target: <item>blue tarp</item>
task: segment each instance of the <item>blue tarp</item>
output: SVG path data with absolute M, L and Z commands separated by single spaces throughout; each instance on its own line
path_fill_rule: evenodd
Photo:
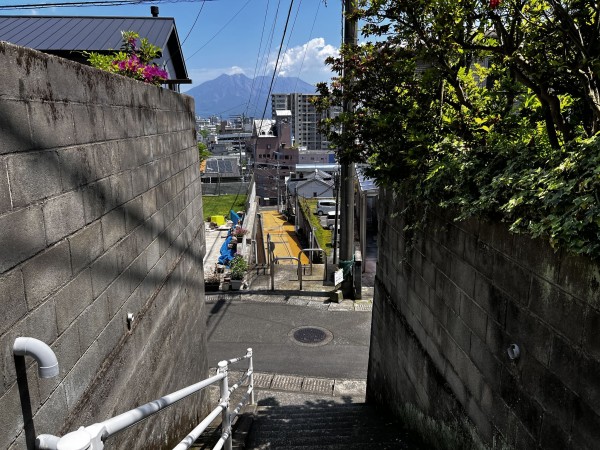
M 230 263 L 233 258 L 235 254 L 235 250 L 232 248 L 227 248 L 231 242 L 233 238 L 230 234 L 225 240 L 225 241 L 221 247 L 220 252 L 220 256 L 218 260 L 218 263 L 229 267 Z
M 232 210 L 230 210 L 230 219 L 232 220 L 234 228 L 237 225 L 240 220 L 240 219 L 239 215 Z

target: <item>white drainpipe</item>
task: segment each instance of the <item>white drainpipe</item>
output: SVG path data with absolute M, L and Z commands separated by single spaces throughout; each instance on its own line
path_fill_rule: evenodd
M 13 354 L 19 356 L 31 356 L 38 362 L 38 373 L 41 378 L 51 378 L 59 374 L 59 365 L 55 354 L 49 346 L 43 342 L 37 339 L 29 337 L 17 337 L 13 346 Z

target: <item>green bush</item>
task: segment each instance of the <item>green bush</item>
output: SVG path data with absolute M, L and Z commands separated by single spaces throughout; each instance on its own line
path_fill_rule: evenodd
M 242 280 L 248 270 L 248 264 L 244 258 L 240 255 L 236 255 L 232 260 L 230 264 L 231 278 L 233 280 Z
M 332 246 L 331 248 L 332 231 L 322 227 L 318 218 L 313 213 L 314 210 L 315 212 L 316 200 L 314 199 L 299 198 L 298 204 L 306 217 L 313 228 L 315 236 L 320 248 L 324 250 L 327 255 L 331 254 Z

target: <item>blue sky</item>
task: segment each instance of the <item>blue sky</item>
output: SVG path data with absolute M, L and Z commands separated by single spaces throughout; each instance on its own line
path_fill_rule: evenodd
M 194 83 L 191 87 L 185 85 L 184 90 L 223 74 L 243 73 L 250 77 L 261 75 L 273 68 L 291 0 L 196 0 L 189 2 L 170 0 L 170 3 L 155 3 L 160 9 L 160 16 L 175 18 L 180 41 L 184 41 L 183 50 L 188 72 Z M 294 0 L 286 37 L 282 53 L 280 74 L 286 76 L 298 76 L 309 84 L 328 80 L 331 75 L 323 62 L 326 57 L 337 53 L 341 40 L 341 10 L 342 0 Z M 32 10 L 2 10 L 0 14 L 16 14 L 115 16 L 150 16 L 150 4 L 133 6 L 74 7 L 44 8 Z M 56 3 L 61 0 L 3 0 L 4 4 Z

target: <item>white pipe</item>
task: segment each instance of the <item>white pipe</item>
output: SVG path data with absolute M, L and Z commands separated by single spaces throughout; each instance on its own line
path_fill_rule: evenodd
M 55 354 L 49 346 L 43 342 L 37 339 L 29 337 L 17 337 L 13 345 L 13 354 L 19 356 L 31 356 L 38 362 L 38 373 L 41 378 L 51 378 L 59 374 L 59 365 Z
M 59 437 L 47 434 L 43 434 L 36 437 L 35 448 L 38 450 L 57 450 L 57 445 L 60 439 Z

